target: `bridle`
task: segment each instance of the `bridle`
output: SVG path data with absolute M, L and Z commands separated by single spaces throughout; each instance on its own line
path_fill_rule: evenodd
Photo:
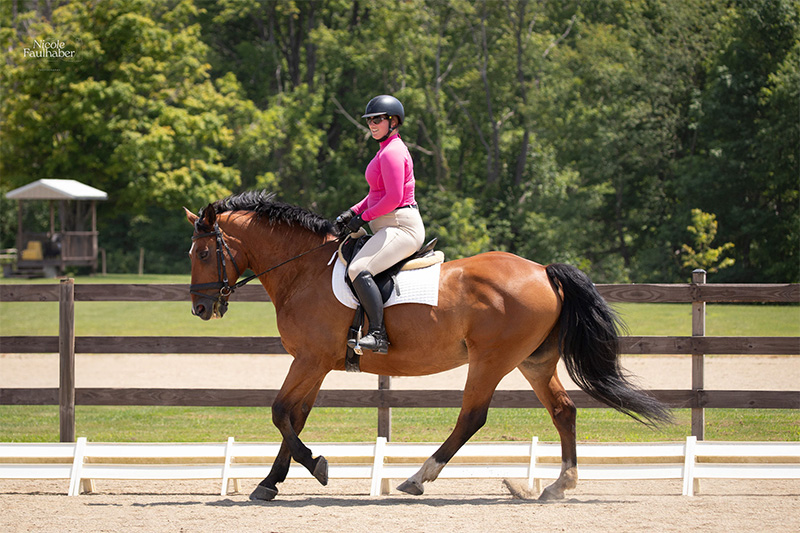
M 341 239 L 341 236 L 333 241 L 327 241 L 318 246 L 301 253 L 282 262 L 270 267 L 259 273 L 251 275 L 231 285 L 228 280 L 226 264 L 226 253 L 230 260 L 236 272 L 237 278 L 242 274 L 224 238 L 223 233 L 216 221 L 212 231 L 191 236 L 193 242 L 203 238 L 214 237 L 216 241 L 216 253 L 217 259 L 218 281 L 214 282 L 195 284 L 190 284 L 190 294 L 213 301 L 213 309 L 223 315 L 227 308 L 227 299 L 235 290 L 245 285 L 251 281 L 277 268 L 302 257 L 321 248 L 331 242 L 335 242 Z M 216 297 L 201 291 L 218 290 Z
M 216 238 L 216 250 L 218 277 L 218 281 L 209 283 L 193 284 L 190 285 L 190 294 L 198 296 L 204 299 L 209 299 L 214 301 L 213 308 L 216 312 L 221 307 L 221 315 L 227 308 L 227 299 L 235 289 L 245 284 L 230 286 L 227 274 L 225 252 L 229 256 L 237 274 L 238 279 L 240 271 L 216 221 L 212 231 L 198 234 L 192 236 L 192 241 L 196 241 L 203 238 L 212 237 Z M 212 289 L 220 291 L 216 297 L 200 291 L 210 290 Z

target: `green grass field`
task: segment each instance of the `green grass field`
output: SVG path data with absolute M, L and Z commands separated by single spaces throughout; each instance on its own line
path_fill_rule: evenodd
M 140 442 L 224 441 L 229 435 L 244 441 L 278 441 L 279 437 L 268 408 L 112 407 L 76 406 L 76 433 L 93 441 Z M 269 303 L 232 302 L 224 320 L 204 322 L 191 315 L 188 302 L 76 302 L 76 335 L 217 336 L 277 336 L 273 306 Z M 800 306 L 708 304 L 707 335 L 800 336 Z M 800 440 L 800 417 L 795 410 L 706 410 L 706 438 L 710 440 Z M 580 441 L 681 441 L 690 431 L 690 411 L 676 410 L 676 424 L 654 431 L 610 409 L 581 409 L 578 415 L 578 436 Z M 303 435 L 306 441 L 370 441 L 376 437 L 376 409 L 322 408 L 313 411 Z M 687 304 L 619 304 L 614 306 L 623 318 L 631 335 L 691 335 L 691 306 Z M 486 426 L 472 439 L 478 441 L 503 440 L 527 440 L 534 434 L 545 442 L 559 439 L 544 409 L 493 409 Z M 58 406 L 0 406 L 0 441 L 29 442 L 58 441 Z M 457 409 L 392 409 L 393 441 L 441 442 L 454 427 Z M 54 303 L 22 303 L 0 302 L 0 335 L 57 335 L 59 307 Z M 112 275 L 77 279 L 75 283 L 188 283 L 188 276 L 158 276 Z M 55 280 L 0 280 L 0 283 L 59 283 Z
M 116 407 L 76 406 L 76 433 L 93 441 L 126 442 L 222 442 L 232 435 L 239 441 L 275 442 L 281 439 L 272 422 L 269 408 L 199 407 Z M 706 413 L 706 439 L 729 441 L 800 441 L 800 417 L 795 410 L 708 409 Z M 681 441 L 691 433 L 690 410 L 675 410 L 676 424 L 652 430 L 611 409 L 583 409 L 578 411 L 577 431 L 579 442 L 646 442 Z M 302 438 L 309 442 L 361 442 L 375 440 L 378 414 L 375 409 L 357 408 L 317 408 L 311 414 Z M 471 440 L 476 441 L 527 441 L 535 434 L 542 441 L 558 441 L 558 436 L 544 409 L 491 409 L 486 426 Z M 0 442 L 58 442 L 58 406 L 0 406 Z M 392 440 L 399 442 L 442 442 L 454 427 L 458 409 L 392 409 Z

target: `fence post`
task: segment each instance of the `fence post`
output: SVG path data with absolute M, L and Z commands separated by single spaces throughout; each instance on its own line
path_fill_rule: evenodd
M 75 442 L 75 345 L 74 312 L 74 278 L 61 279 L 59 291 L 59 372 L 60 376 L 59 389 L 59 408 L 60 442 Z
M 700 299 L 699 290 L 694 290 L 692 298 L 692 336 L 705 336 L 706 303 Z M 695 399 L 700 400 L 701 394 L 704 389 L 704 354 L 697 349 L 693 347 L 692 352 L 692 388 Z M 692 407 L 692 436 L 702 441 L 704 437 L 704 410 L 702 406 Z M 692 272 L 692 281 L 695 286 L 706 283 L 706 270 L 697 269 Z
M 387 441 L 391 441 L 391 407 L 378 407 L 378 437 L 384 437 Z M 379 378 L 379 386 L 380 404 L 383 405 L 385 404 L 382 391 L 391 389 L 391 377 L 380 375 Z

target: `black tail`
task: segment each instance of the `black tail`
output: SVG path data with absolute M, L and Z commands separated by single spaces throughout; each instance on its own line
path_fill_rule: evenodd
M 595 399 L 612 407 L 651 427 L 673 420 L 667 406 L 634 385 L 624 375 L 619 362 L 619 330 L 622 324 L 615 313 L 598 292 L 587 275 L 573 266 L 559 263 L 546 266 L 547 275 L 563 289 L 564 299 L 560 320 L 560 333 L 559 344 L 562 356 L 570 377 L 579 387 Z

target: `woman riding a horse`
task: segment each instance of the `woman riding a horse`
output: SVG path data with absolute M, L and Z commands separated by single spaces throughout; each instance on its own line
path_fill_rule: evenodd
M 383 319 L 383 300 L 373 277 L 417 251 L 423 245 L 425 230 L 415 199 L 415 181 L 412 159 L 406 146 L 399 136 L 398 128 L 403 123 L 405 116 L 403 104 L 391 95 L 380 95 L 370 100 L 362 117 L 366 119 L 373 138 L 379 142 L 379 149 L 366 168 L 365 176 L 370 190 L 364 198 L 339 216 L 336 221 L 353 233 L 367 223 L 374 234 L 353 259 L 348 269 L 348 275 L 369 321 L 369 332 L 358 341 L 359 347 L 381 354 L 387 354 L 389 343 Z

